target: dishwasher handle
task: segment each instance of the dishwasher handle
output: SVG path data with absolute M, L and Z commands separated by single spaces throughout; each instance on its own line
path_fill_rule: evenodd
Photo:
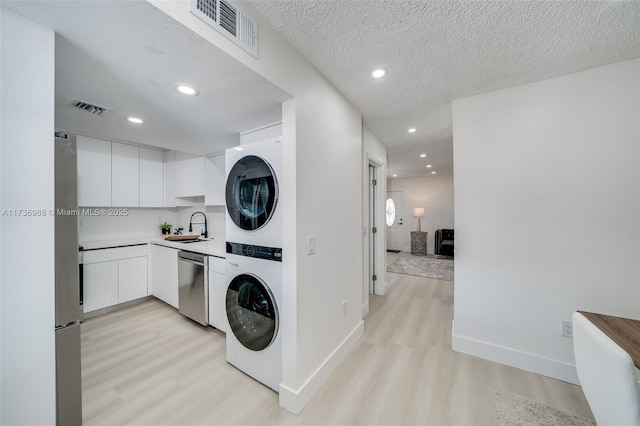
M 186 251 L 178 251 L 178 259 L 184 261 L 202 266 L 207 266 L 207 256 L 202 254 Z

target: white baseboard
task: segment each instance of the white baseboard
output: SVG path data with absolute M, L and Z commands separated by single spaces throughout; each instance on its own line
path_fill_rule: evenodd
M 281 383 L 279 391 L 279 402 L 282 407 L 298 415 L 317 391 L 362 336 L 364 332 L 364 321 L 360 321 L 352 331 L 343 341 L 325 360 L 300 387 L 297 391 Z
M 454 331 L 452 338 L 452 347 L 454 351 L 460 352 L 539 374 L 574 384 L 579 385 L 576 369 L 574 365 L 506 347 L 461 336 L 457 336 Z
M 369 310 L 369 303 L 368 301 L 364 303 L 362 307 L 362 316 L 363 318 L 368 314 Z

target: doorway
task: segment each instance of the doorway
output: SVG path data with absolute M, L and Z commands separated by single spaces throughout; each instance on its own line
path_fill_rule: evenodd
M 386 287 L 386 234 L 384 230 L 384 207 L 386 188 L 385 167 L 383 162 L 367 153 L 363 171 L 363 280 L 362 284 L 363 318 L 369 311 L 369 296 L 373 294 L 378 295 L 384 295 Z

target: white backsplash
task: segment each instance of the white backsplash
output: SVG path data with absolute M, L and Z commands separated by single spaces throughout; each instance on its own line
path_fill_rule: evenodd
M 112 209 L 108 208 L 100 209 L 107 212 L 107 215 L 85 216 L 79 216 L 79 241 L 109 240 L 143 236 L 161 235 L 159 225 L 165 222 L 171 224 L 175 224 L 177 219 L 177 214 L 176 209 L 166 208 L 167 209 L 151 208 L 129 208 L 125 209 L 117 208 Z M 117 214 L 123 213 L 126 209 L 127 215 L 108 215 L 110 211 Z
M 119 216 L 100 215 L 92 216 L 80 216 L 79 221 L 79 241 L 111 240 L 162 235 L 158 225 L 166 222 L 172 225 L 172 235 L 178 227 L 183 227 L 183 234 L 188 234 L 189 222 L 192 214 L 197 211 L 206 213 L 208 225 L 208 234 L 223 252 L 225 248 L 225 206 L 210 206 L 205 208 L 204 203 L 202 202 L 190 207 L 164 208 L 126 208 L 128 214 Z M 204 225 L 194 225 L 193 234 L 200 234 Z M 199 222 L 203 221 L 201 216 L 195 216 L 194 221 Z M 114 213 L 119 213 L 121 209 L 114 209 Z M 104 208 L 107 213 L 111 210 Z

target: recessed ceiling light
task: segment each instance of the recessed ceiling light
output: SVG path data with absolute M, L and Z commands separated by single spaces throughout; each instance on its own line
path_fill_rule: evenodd
M 135 117 L 127 117 L 128 121 L 129 121 L 136 124 L 142 124 L 143 122 L 143 120 L 139 118 Z
M 193 87 L 186 84 L 176 84 L 176 89 L 180 92 L 186 95 L 193 96 L 199 95 L 199 91 Z
M 397 174 L 393 174 L 395 175 L 392 175 L 392 177 L 397 177 Z
M 431 172 L 432 176 L 433 175 L 437 173 L 434 171 Z
M 385 76 L 387 72 L 385 69 L 381 68 L 377 69 L 375 69 L 371 74 L 373 78 L 381 78 Z
M 421 159 L 422 158 L 425 158 L 426 156 L 426 154 L 420 154 Z
M 243 148 L 238 146 L 238 147 L 233 148 L 238 151 L 242 151 L 243 149 Z
M 426 165 L 427 168 L 431 168 L 433 166 L 429 164 L 430 165 Z
M 408 131 L 410 133 L 414 133 L 416 132 L 416 128 L 409 128 Z

